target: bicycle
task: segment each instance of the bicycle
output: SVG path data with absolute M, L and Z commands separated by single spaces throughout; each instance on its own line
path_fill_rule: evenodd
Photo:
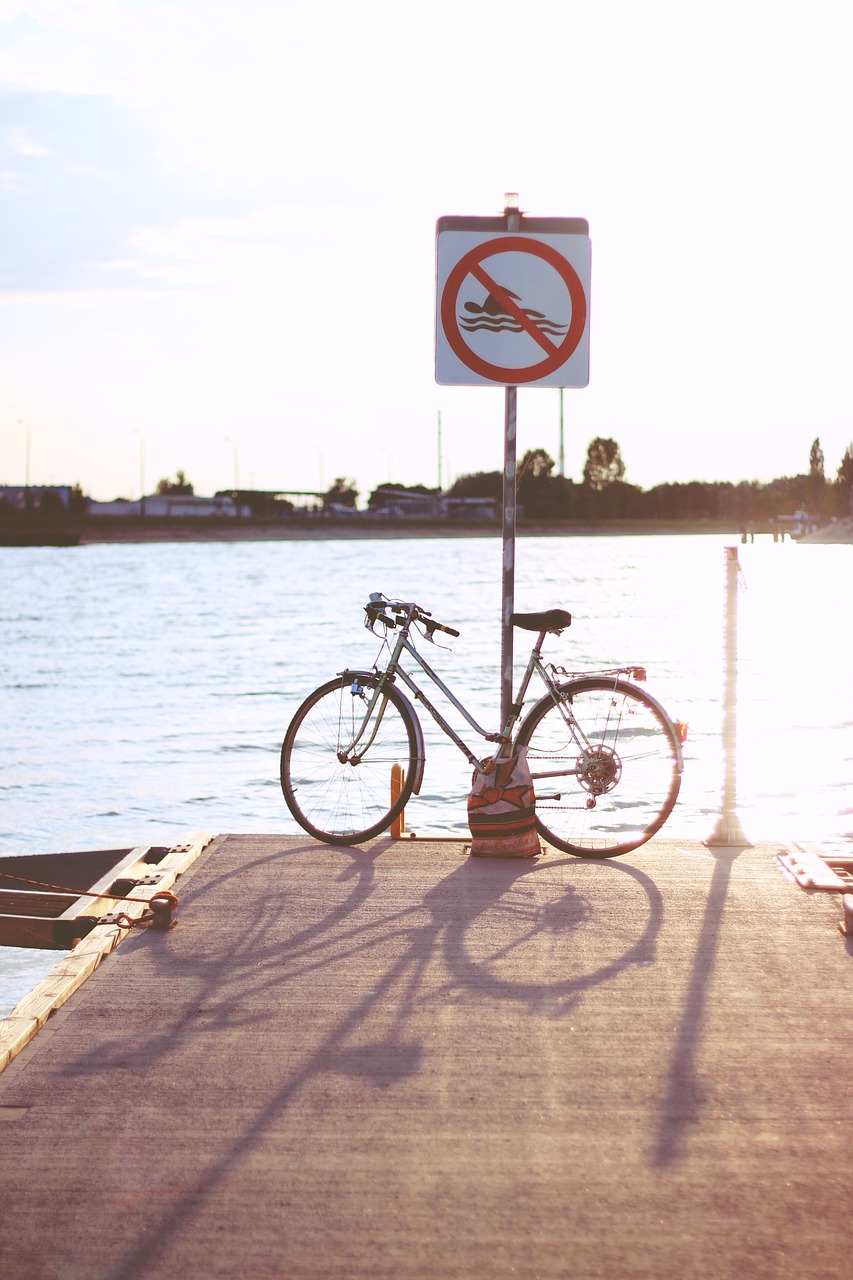
M 557 849 L 589 859 L 619 856 L 642 845 L 661 828 L 675 805 L 680 787 L 686 726 L 671 719 L 658 701 L 633 682 L 646 680 L 645 669 L 636 665 L 577 673 L 543 660 L 540 653 L 547 635 L 558 635 L 571 624 L 571 614 L 561 608 L 512 616 L 514 627 L 539 633 L 502 732 L 488 732 L 481 727 L 416 648 L 415 635 L 434 643 L 436 631 L 458 638 L 458 630 L 438 622 L 421 606 L 371 593 L 363 625 L 383 640 L 379 656 L 371 669 L 347 669 L 315 690 L 298 708 L 286 732 L 281 749 L 281 785 L 289 811 L 306 832 L 328 844 L 358 844 L 382 833 L 399 817 L 412 795 L 419 793 L 424 774 L 425 750 L 422 726 L 403 684 L 462 752 L 476 772 L 485 765 L 452 728 L 401 663 L 404 654 L 414 661 L 478 734 L 505 754 L 525 749 L 536 793 L 536 823 L 540 835 Z M 534 672 L 542 679 L 547 691 L 528 711 L 513 737 Z M 398 792 L 392 789 L 391 773 L 394 765 L 403 767 Z

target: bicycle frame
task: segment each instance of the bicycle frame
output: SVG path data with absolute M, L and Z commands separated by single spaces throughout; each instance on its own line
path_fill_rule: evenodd
M 423 705 L 446 735 L 458 748 L 476 771 L 483 772 L 483 764 L 432 703 L 410 674 L 399 664 L 404 653 L 408 654 L 474 730 L 488 742 L 510 745 L 534 672 L 539 675 L 553 700 L 560 707 L 567 726 L 582 755 L 589 751 L 589 743 L 571 713 L 566 711 L 557 695 L 557 686 L 541 658 L 541 650 L 547 631 L 540 632 L 535 642 L 502 733 L 488 732 L 479 724 L 420 653 L 408 636 L 413 618 L 411 613 L 400 628 L 387 664 L 382 671 L 343 671 L 339 675 L 365 676 L 378 680 L 358 731 L 350 744 L 339 752 L 339 757 L 356 765 L 369 748 L 379 728 L 387 701 L 385 697 L 368 739 L 357 752 L 385 687 L 399 679 L 411 692 L 415 700 Z M 546 777 L 565 776 L 566 770 L 536 775 Z M 617 678 L 622 671 L 607 672 Z

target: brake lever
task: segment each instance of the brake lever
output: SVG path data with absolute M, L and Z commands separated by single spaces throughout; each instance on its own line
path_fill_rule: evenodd
M 420 621 L 423 628 L 423 634 L 425 639 L 436 647 L 441 648 L 446 651 L 451 651 L 450 646 L 437 643 L 435 636 L 435 630 L 446 630 L 440 624 L 430 619 L 422 617 Z
M 365 628 L 371 631 L 374 635 L 378 635 L 375 630 L 375 626 L 377 622 L 381 622 L 387 629 L 392 629 L 397 626 L 397 622 L 392 618 L 380 612 L 375 611 L 366 606 L 365 611 L 366 616 L 364 624 Z

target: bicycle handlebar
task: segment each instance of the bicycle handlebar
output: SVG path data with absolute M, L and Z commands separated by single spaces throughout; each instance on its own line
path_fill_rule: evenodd
M 454 637 L 459 637 L 459 631 L 433 619 L 430 613 L 414 602 L 390 601 L 379 592 L 372 593 L 368 603 L 364 608 L 366 619 L 365 625 L 370 628 L 378 621 L 383 623 L 386 627 L 393 628 L 403 625 L 407 622 L 418 622 L 424 626 L 428 639 L 432 639 L 435 631 L 440 631 Z
M 453 628 L 439 623 L 432 620 L 421 619 L 430 635 L 436 630 L 440 631 L 454 637 L 459 637 L 460 632 Z

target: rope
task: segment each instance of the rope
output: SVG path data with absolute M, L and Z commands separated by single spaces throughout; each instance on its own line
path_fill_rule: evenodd
M 0 869 L 0 881 L 5 879 L 55 892 L 67 894 L 76 898 L 88 897 L 146 904 L 148 911 L 135 920 L 124 912 L 117 913 L 114 922 L 118 927 L 127 929 L 145 927 L 155 921 L 161 921 L 170 917 L 171 913 L 179 904 L 178 898 L 168 890 L 160 890 L 148 898 L 134 897 L 121 894 L 73 890 L 66 887 L 20 876 Z M 151 905 L 159 899 L 161 903 L 160 909 Z
M 178 904 L 178 900 L 173 895 L 163 892 L 158 896 L 171 898 L 174 902 L 165 905 L 162 911 L 150 909 L 143 913 L 138 919 L 134 919 L 124 912 L 118 913 L 109 923 L 123 929 L 146 928 L 150 926 L 165 929 L 175 923 L 171 921 L 171 910 Z
M 131 897 L 127 895 L 106 893 L 97 893 L 87 890 L 73 890 L 65 886 L 60 886 L 53 884 L 23 877 L 0 869 L 0 880 L 9 879 L 21 883 L 43 888 L 51 891 L 65 893 L 75 897 L 87 896 L 110 899 L 117 901 L 124 901 L 149 903 L 149 899 Z

